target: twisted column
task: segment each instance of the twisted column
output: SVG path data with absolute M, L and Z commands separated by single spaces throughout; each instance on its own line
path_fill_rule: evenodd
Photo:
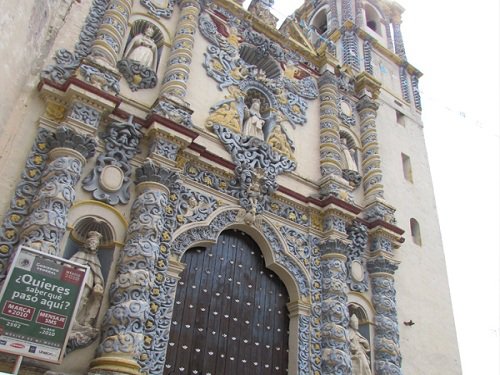
M 186 83 L 189 77 L 194 41 L 194 35 L 196 31 L 200 9 L 200 3 L 196 0 L 181 0 L 180 4 L 181 12 L 173 42 L 164 78 L 163 78 L 161 90 L 161 97 L 166 97 L 171 96 L 182 99 L 186 96 Z
M 111 0 L 109 5 L 103 17 L 103 21 L 97 32 L 97 36 L 92 44 L 90 56 L 93 61 L 102 66 L 112 71 L 116 71 L 116 66 L 125 41 L 125 34 L 132 7 L 132 0 Z
M 133 374 L 140 374 L 139 356 L 144 347 L 146 323 L 148 314 L 153 307 L 150 303 L 151 290 L 154 283 L 155 268 L 160 248 L 160 241 L 165 226 L 163 210 L 167 203 L 169 191 L 163 177 L 168 176 L 168 172 L 148 161 L 136 171 L 136 185 L 137 196 L 132 206 L 131 215 L 131 221 L 129 225 L 126 244 L 120 255 L 118 270 L 116 278 L 110 289 L 110 306 L 104 318 L 102 329 L 102 340 L 98 350 L 98 358 L 92 361 L 90 373 L 102 373 L 102 371 L 110 371 L 114 373 Z
M 332 175 L 342 177 L 340 137 L 339 128 L 339 118 L 337 114 L 336 102 L 337 92 L 334 73 L 325 70 L 319 81 L 320 103 L 320 168 L 322 177 L 326 177 Z
M 343 374 L 347 375 L 351 374 L 352 368 L 348 331 L 349 319 L 347 292 L 347 277 L 346 264 L 348 251 L 348 246 L 343 242 L 337 239 L 335 240 L 328 240 L 321 245 L 322 296 L 321 335 L 322 363 L 321 367 L 323 375 L 334 374 Z
M 399 333 L 396 308 L 396 291 L 394 285 L 394 274 L 399 264 L 384 252 L 380 252 L 376 255 L 368 260 L 367 267 L 370 275 L 372 290 L 372 301 L 375 311 L 375 331 L 374 344 L 375 358 L 374 365 L 376 375 L 395 375 L 402 374 L 401 367 L 401 355 L 399 345 Z
M 384 189 L 382 181 L 381 159 L 379 153 L 379 147 L 375 121 L 377 114 L 378 105 L 373 99 L 365 95 L 357 102 L 357 108 L 360 118 L 361 139 L 362 149 L 362 160 L 363 184 L 365 195 L 365 201 L 371 201 L 384 197 Z
M 23 230 L 21 235 L 20 244 L 43 251 L 52 255 L 60 255 L 60 242 L 66 230 L 69 209 L 75 200 L 75 187 L 81 176 L 82 169 L 87 159 L 95 154 L 95 140 L 87 136 L 83 136 L 66 127 L 62 126 L 47 140 L 51 150 L 48 154 L 49 162 L 42 175 L 40 187 L 33 201 L 31 211 L 23 226 Z

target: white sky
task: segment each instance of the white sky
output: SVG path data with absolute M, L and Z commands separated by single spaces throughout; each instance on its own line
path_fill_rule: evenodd
M 500 205 L 499 198 L 500 148 L 499 129 L 500 119 L 499 38 L 500 10 L 498 0 L 476 0 L 472 2 L 458 2 L 454 0 L 398 0 L 406 10 L 403 16 L 402 32 L 408 61 L 424 73 L 420 81 L 423 106 L 423 121 L 444 245 L 463 370 L 464 375 L 499 374 L 500 278 L 499 274 L 500 256 Z M 275 14 L 281 18 L 291 14 L 304 0 L 275 0 Z

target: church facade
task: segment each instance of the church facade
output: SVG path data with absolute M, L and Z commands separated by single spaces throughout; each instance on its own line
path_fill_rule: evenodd
M 2 68 L 1 118 L 2 221 L 0 225 L 0 276 L 3 281 L 16 248 L 25 246 L 90 266 L 90 273 L 61 365 L 25 357 L 19 373 L 40 374 L 364 374 L 461 374 L 461 369 L 442 244 L 425 146 L 418 83 L 422 73 L 407 60 L 401 29 L 402 6 L 387 0 L 308 0 L 279 26 L 272 12 L 273 0 L 254 0 L 247 6 L 237 0 L 54 0 L 25 5 L 4 5 L 9 22 L 0 48 L 10 59 Z M 15 359 L 0 347 L 0 371 L 11 371 Z

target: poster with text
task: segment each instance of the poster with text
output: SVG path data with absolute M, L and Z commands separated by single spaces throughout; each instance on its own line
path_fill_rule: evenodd
M 20 247 L 15 255 L 0 293 L 0 351 L 33 358 L 59 364 L 62 360 L 71 324 L 78 305 L 88 268 L 73 262 L 24 247 Z

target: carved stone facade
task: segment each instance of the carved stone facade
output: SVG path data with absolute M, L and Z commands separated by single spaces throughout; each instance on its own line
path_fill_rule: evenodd
M 103 294 L 92 318 L 92 328 L 100 332 L 84 345 L 70 345 L 62 364 L 49 365 L 30 358 L 22 365 L 39 374 L 165 374 L 168 349 L 176 344 L 173 330 L 175 305 L 181 303 L 176 295 L 187 267 L 195 275 L 200 265 L 184 264 L 188 250 L 218 246 L 221 233 L 235 229 L 252 238 L 266 265 L 283 283 L 287 292 L 288 352 L 280 356 L 277 373 L 325 375 L 355 375 L 348 326 L 354 310 L 363 342 L 370 344 L 369 364 L 372 374 L 402 374 L 408 361 L 415 368 L 402 319 L 410 319 L 412 303 L 406 280 L 412 276 L 404 251 L 400 251 L 413 196 L 400 197 L 392 151 L 397 145 L 387 143 L 397 118 L 391 119 L 396 101 L 411 115 L 411 126 L 419 127 L 421 106 L 417 83 L 421 73 L 407 61 L 400 28 L 401 7 L 381 1 L 370 1 L 386 34 L 378 38 L 368 31 L 366 1 L 308 1 L 277 30 L 272 0 L 253 0 L 247 11 L 241 1 L 219 0 L 94 0 L 84 12 L 76 3 L 69 15 L 83 24 L 79 35 L 75 35 L 74 26 L 64 24 L 56 39 L 55 65 L 47 61 L 40 74 L 39 93 L 26 106 L 28 115 L 19 121 L 20 131 L 27 134 L 16 157 L 0 159 L 10 186 L 4 193 L 5 212 L 0 227 L 0 280 L 5 279 L 10 259 L 20 244 L 70 259 L 88 234 L 106 228 L 99 251 L 93 255 L 102 266 Z M 374 61 L 383 57 L 399 75 L 401 92 L 388 91 Z M 246 356 L 226 358 L 223 348 L 216 358 L 245 364 Z M 255 363 L 255 373 L 271 373 L 270 365 Z M 0 348 L 0 372 L 11 362 Z M 196 359 L 200 348 L 186 346 L 181 349 Z M 258 316 L 260 303 L 244 310 Z M 230 337 L 223 327 L 209 334 Z M 183 367 L 172 373 L 200 373 Z M 186 309 L 196 310 L 201 304 L 187 302 Z M 270 329 L 271 324 L 254 327 L 256 331 Z M 226 303 L 240 303 L 228 294 Z M 231 340 L 250 340 L 242 335 Z M 444 361 L 437 368 L 444 369 L 448 362 Z M 442 292 L 432 298 L 443 300 Z

